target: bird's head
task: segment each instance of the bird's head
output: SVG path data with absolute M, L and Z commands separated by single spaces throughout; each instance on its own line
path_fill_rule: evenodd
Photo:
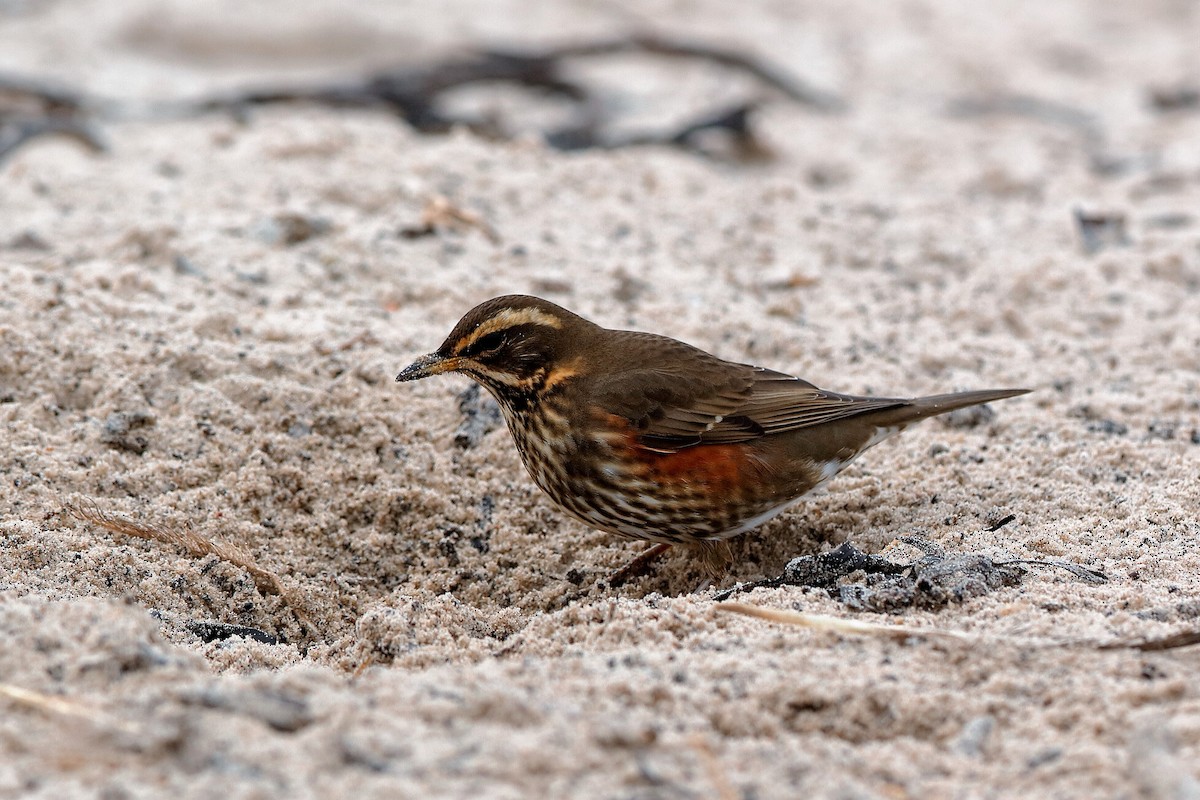
M 465 314 L 437 350 L 418 359 L 399 373 L 397 381 L 411 381 L 447 372 L 459 372 L 467 375 L 488 388 L 501 399 L 536 391 L 546 384 L 567 377 L 588 334 L 600 329 L 592 323 L 550 302 L 532 296 L 510 295 L 487 300 Z

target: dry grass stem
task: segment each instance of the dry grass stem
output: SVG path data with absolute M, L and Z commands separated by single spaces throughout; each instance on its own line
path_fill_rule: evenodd
M 1121 641 L 1102 643 L 1086 640 L 1042 640 L 1002 636 L 989 637 L 957 631 L 896 625 L 888 625 L 759 606 L 735 602 L 724 602 L 713 606 L 719 611 L 739 614 L 778 623 L 849 635 L 880 636 L 901 639 L 918 637 L 979 643 L 995 640 L 1022 647 L 1081 647 L 1102 650 L 1122 650 L 1159 651 L 1200 644 L 1200 631 L 1188 631 L 1156 639 L 1135 642 Z
M 850 635 L 882 636 L 900 639 L 916 637 L 950 639 L 962 641 L 973 641 L 977 638 L 961 632 L 896 625 L 886 625 L 868 622 L 759 606 L 737 602 L 723 602 L 714 606 L 717 610 L 754 617 L 778 623 Z
M 496 243 L 500 241 L 500 237 L 494 228 L 478 214 L 455 205 L 446 197 L 438 195 L 431 198 L 423 209 L 419 225 L 411 229 L 409 235 L 432 233 L 440 229 L 448 228 L 455 229 L 473 228 L 481 232 L 489 241 Z
M 1200 630 L 1189 630 L 1163 637 L 1135 642 L 1117 642 L 1109 644 L 1100 645 L 1100 649 L 1110 650 L 1115 649 L 1134 649 L 1146 652 L 1160 651 L 1180 648 L 1200 644 Z
M 137 728 L 128 722 L 114 718 L 95 709 L 63 697 L 48 694 L 5 683 L 0 683 L 0 698 L 5 698 L 20 707 L 54 716 L 84 721 L 101 731 L 111 732 L 118 731 L 129 734 L 136 734 Z
M 93 523 L 114 533 L 163 543 L 181 548 L 189 555 L 198 558 L 213 555 L 244 570 L 251 575 L 260 591 L 280 596 L 293 611 L 301 622 L 311 629 L 315 629 L 305 612 L 306 602 L 298 591 L 287 588 L 276 574 L 258 565 L 249 554 L 237 546 L 212 540 L 190 529 L 173 529 L 139 523 L 113 515 L 101 509 L 97 503 L 89 500 L 75 503 L 67 506 L 68 513 L 81 520 Z
M 61 697 L 46 694 L 5 683 L 0 683 L 0 697 L 4 697 L 19 706 L 62 716 L 70 716 L 95 720 L 99 715 L 94 710 Z
M 702 735 L 696 735 L 690 739 L 691 746 L 697 752 L 715 792 L 717 800 L 738 800 L 741 796 L 730 780 L 717 755 L 710 743 Z

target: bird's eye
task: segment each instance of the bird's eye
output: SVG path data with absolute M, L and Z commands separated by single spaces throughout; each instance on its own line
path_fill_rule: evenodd
M 470 350 L 476 355 L 480 355 L 490 353 L 499 350 L 503 345 L 505 341 L 505 335 L 503 331 L 496 331 L 479 338 L 471 345 Z

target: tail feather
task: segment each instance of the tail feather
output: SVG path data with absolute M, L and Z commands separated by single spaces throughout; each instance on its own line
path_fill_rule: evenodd
M 933 395 L 917 398 L 910 401 L 912 405 L 924 411 L 926 416 L 933 416 L 966 407 L 1030 393 L 1030 389 L 1004 389 L 1002 390 L 984 390 Z
M 911 399 L 902 405 L 877 412 L 879 418 L 877 422 L 880 426 L 900 425 L 947 413 L 962 408 L 1030 393 L 1030 389 L 1003 389 L 999 390 L 985 390 L 940 394 Z

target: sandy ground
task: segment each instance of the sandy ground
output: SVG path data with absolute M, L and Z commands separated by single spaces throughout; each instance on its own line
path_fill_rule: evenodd
M 1152 108 L 1149 92 L 1200 83 L 1200 12 L 1187 2 L 759 2 L 731 16 L 724 2 L 362 4 L 26 0 L 0 3 L 0 69 L 51 78 L 134 105 L 265 81 L 343 75 L 478 44 L 539 44 L 653 28 L 745 50 L 845 99 L 847 111 L 829 116 L 776 99 L 759 119 L 775 161 L 742 166 L 663 148 L 559 154 L 530 136 L 509 142 L 419 135 L 381 112 L 279 107 L 250 114 L 104 122 L 105 154 L 52 138 L 28 145 L 0 166 L 0 797 L 332 797 L 844 798 L 861 797 L 1200 797 L 1200 650 L 1097 650 L 1097 643 L 1157 638 L 1200 627 L 1200 112 Z M 1110 576 L 1097 586 L 1059 569 L 1031 569 L 1020 583 L 940 608 L 860 614 L 819 589 L 759 589 L 740 598 L 757 605 L 969 633 L 970 639 L 856 637 L 808 631 L 717 612 L 694 564 L 679 556 L 619 590 L 597 583 L 638 549 L 562 518 L 529 482 L 502 426 L 465 448 L 456 442 L 465 378 L 395 385 L 397 369 L 435 345 L 474 302 L 514 290 L 540 294 L 610 326 L 653 330 L 846 392 L 908 394 L 1017 385 L 1036 389 L 971 425 L 932 421 L 869 453 L 820 494 L 738 542 L 733 580 L 756 580 L 846 540 L 901 561 L 915 556 L 897 537 L 919 533 L 953 553 L 1079 562 Z M 711 66 L 628 58 L 585 68 L 636 126 L 673 123 L 707 99 L 755 91 L 752 83 Z M 123 519 L 235 543 L 282 580 L 310 624 L 237 565 L 112 533 L 63 512 L 80 501 Z M 438 195 L 485 220 L 497 235 L 448 226 L 425 238 L 402 237 Z M 1125 220 L 1088 248 L 1073 218 L 1076 210 Z M 256 628 L 279 642 L 197 634 L 214 621 Z M 309 238 L 288 236 L 296 218 L 317 223 Z

